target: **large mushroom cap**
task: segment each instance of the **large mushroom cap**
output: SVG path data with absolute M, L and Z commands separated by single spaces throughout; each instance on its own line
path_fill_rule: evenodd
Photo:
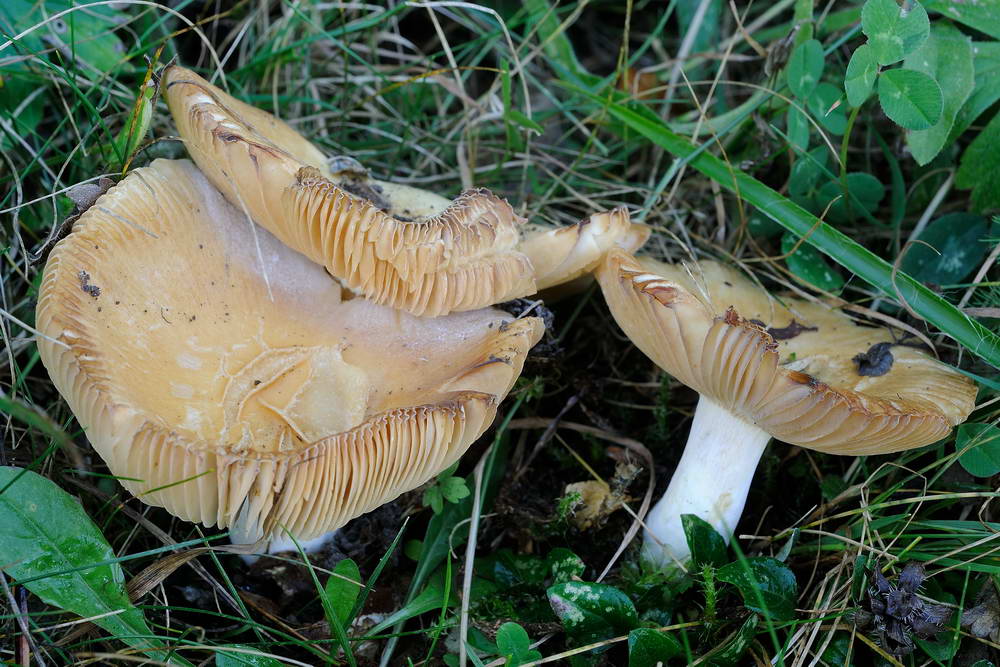
M 625 209 L 596 214 L 577 225 L 557 229 L 535 228 L 522 240 L 521 227 L 524 222 L 506 202 L 484 189 L 468 190 L 452 201 L 417 188 L 371 179 L 355 160 L 336 158 L 328 162 L 322 152 L 280 119 L 230 96 L 189 70 L 171 65 L 163 75 L 168 104 L 189 153 L 211 182 L 237 207 L 292 248 L 320 264 L 351 289 L 376 302 L 427 317 L 473 309 L 524 296 L 591 272 L 609 248 L 617 244 L 634 251 L 647 239 L 648 228 L 629 224 Z
M 782 441 L 835 454 L 878 454 L 913 448 L 939 440 L 967 417 L 974 407 L 976 387 L 968 378 L 909 345 L 895 344 L 891 333 L 883 328 L 859 326 L 839 310 L 798 299 L 786 299 L 780 303 L 735 270 L 707 260 L 687 266 L 668 265 L 643 257 L 641 261 L 621 251 L 611 251 L 597 275 L 614 318 L 639 349 L 675 378 Z
M 289 249 L 226 202 L 191 162 L 159 160 L 131 173 L 82 216 L 71 235 L 57 245 L 46 265 L 37 312 L 37 327 L 49 338 L 38 341 L 42 360 L 100 455 L 131 493 L 184 519 L 230 528 L 235 540 L 247 542 L 281 534 L 284 527 L 302 540 L 320 535 L 420 484 L 454 462 L 485 429 L 520 372 L 527 351 L 541 335 L 537 318 L 515 319 L 491 308 L 427 320 L 359 299 L 341 302 L 339 286 L 319 267 Z
M 359 183 L 351 171 L 331 173 L 321 152 L 285 123 L 263 111 L 236 100 L 189 70 L 171 65 L 164 74 L 167 101 L 184 142 L 193 159 L 225 197 L 286 244 L 323 266 L 335 277 L 373 301 L 427 316 L 477 308 L 534 293 L 533 273 L 528 258 L 516 250 L 522 221 L 505 201 L 482 189 L 466 191 L 451 203 L 438 196 L 415 189 L 374 182 Z

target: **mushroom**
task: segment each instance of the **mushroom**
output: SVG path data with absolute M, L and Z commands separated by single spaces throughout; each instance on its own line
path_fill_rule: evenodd
M 521 244 L 523 220 L 506 201 L 483 189 L 466 190 L 453 201 L 423 190 L 373 179 L 354 159 L 333 158 L 330 162 L 319 149 L 277 117 L 233 98 L 189 70 L 170 65 L 163 76 L 168 104 L 181 136 L 194 161 L 231 203 L 290 247 L 323 266 L 350 289 L 374 301 L 426 317 L 473 309 L 536 293 L 539 287 L 564 282 L 594 268 L 601 258 L 593 252 L 620 242 L 632 249 L 643 233 L 631 228 L 624 208 L 597 215 L 581 224 L 551 233 L 544 228 L 535 231 Z
M 54 248 L 44 271 L 37 311 L 40 357 L 96 450 L 127 489 L 147 504 L 163 507 L 182 519 L 229 529 L 234 543 L 252 543 L 289 533 L 302 541 L 321 535 L 419 485 L 452 464 L 485 431 L 520 372 L 527 352 L 541 335 L 539 318 L 514 319 L 499 310 L 485 309 L 436 318 L 420 318 L 360 299 L 342 301 L 339 286 L 319 267 L 246 220 L 189 161 L 158 160 L 132 172 L 79 218 L 72 233 Z
M 690 556 L 680 517 L 692 513 L 713 525 L 728 541 L 740 518 L 758 460 L 771 438 L 826 453 L 849 455 L 883 454 L 922 446 L 943 438 L 972 412 L 977 388 L 966 376 L 907 344 L 897 343 L 888 329 L 857 325 L 840 310 L 792 297 L 777 301 L 736 270 L 708 260 L 690 266 L 668 265 L 615 250 L 609 253 L 598 272 L 598 279 L 614 319 L 639 349 L 665 371 L 700 394 L 686 448 L 666 492 L 646 518 L 644 557 L 661 566 Z

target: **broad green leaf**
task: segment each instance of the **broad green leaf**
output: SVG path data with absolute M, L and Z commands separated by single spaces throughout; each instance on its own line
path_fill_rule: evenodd
M 124 46 L 114 31 L 127 17 L 109 5 L 91 5 L 73 11 L 43 25 L 21 39 L 19 51 L 24 54 L 36 53 L 45 49 L 56 49 L 70 62 L 83 66 L 91 72 L 103 74 L 115 68 L 124 55 Z M 3 0 L 0 4 L 0 31 L 12 36 L 41 23 L 47 18 L 81 4 L 70 0 L 47 0 L 43 2 L 34 2 L 27 0 Z
M 917 1 L 907 0 L 902 6 L 895 0 L 866 0 L 861 13 L 862 27 L 863 33 L 867 36 L 877 62 L 882 65 L 889 65 L 897 62 L 919 47 L 929 35 L 929 21 L 926 11 Z
M 796 250 L 792 252 L 799 240 L 796 235 L 786 232 L 782 238 L 782 254 L 792 253 L 786 257 L 786 263 L 790 271 L 800 279 L 822 290 L 833 292 L 840 290 L 844 284 L 844 279 L 838 272 L 833 269 L 816 249 L 805 243 L 800 243 Z
M 830 151 L 824 144 L 798 156 L 792 168 L 789 178 L 788 188 L 791 199 L 800 205 L 810 209 L 814 205 L 813 198 L 816 193 L 820 183 L 829 178 L 828 172 L 830 159 Z
M 804 100 L 810 96 L 820 82 L 825 65 L 822 45 L 816 39 L 810 39 L 796 46 L 790 55 L 786 70 L 789 87 L 793 94 L 797 97 Z
M 797 583 L 794 575 L 787 566 L 773 558 L 767 557 L 755 557 L 731 563 L 719 569 L 717 573 L 717 578 L 735 586 L 740 590 L 747 608 L 780 621 L 794 618 L 797 593 Z
M 546 593 L 553 611 L 562 624 L 567 634 L 577 644 L 587 644 L 627 633 L 638 625 L 638 619 L 635 607 L 629 598 L 621 591 L 609 585 L 583 582 L 568 582 L 551 586 Z
M 964 423 L 957 428 L 955 443 L 956 451 L 960 453 L 959 462 L 965 470 L 975 477 L 988 478 L 1000 472 L 1000 428 L 988 423 Z
M 853 107 L 858 107 L 868 99 L 873 91 L 874 85 L 879 69 L 878 63 L 869 44 L 863 44 L 855 50 L 848 64 L 845 79 L 845 90 L 848 102 Z
M 707 664 L 713 667 L 730 667 L 741 664 L 740 660 L 754 638 L 761 618 L 755 614 L 748 617 L 735 635 L 725 644 L 710 655 Z
M 839 87 L 827 82 L 823 82 L 818 85 L 808 100 L 808 107 L 814 117 L 826 130 L 838 136 L 843 134 L 847 126 L 847 118 L 844 106 L 841 102 L 842 95 Z
M 961 157 L 960 166 L 956 174 L 955 184 L 960 188 L 972 190 L 971 200 L 973 209 L 979 211 L 1000 207 L 1000 113 L 998 113 L 969 145 Z
M 281 667 L 284 663 L 266 655 L 262 655 L 260 651 L 248 646 L 238 645 L 214 646 L 216 667 Z
M 508 659 L 507 667 L 518 667 L 526 663 L 539 660 L 543 657 L 540 652 L 530 648 L 531 642 L 529 635 L 520 624 L 512 622 L 505 622 L 498 630 L 496 634 L 496 644 L 500 654 Z
M 1000 99 L 1000 42 L 973 42 L 972 46 L 974 58 L 974 89 L 956 118 L 949 141 L 953 141 L 973 123 L 978 119 L 980 115 Z
M 960 110 L 973 90 L 975 69 L 971 39 L 948 22 L 940 21 L 935 23 L 929 38 L 920 48 L 909 55 L 903 64 L 907 68 L 925 73 L 935 79 L 940 86 L 943 98 L 942 112 L 939 121 L 928 129 L 908 131 L 906 141 L 915 160 L 921 165 L 929 163 L 945 145 Z
M 1000 226 L 992 226 L 983 216 L 957 212 L 944 215 L 931 222 L 916 239 L 922 241 L 908 248 L 900 267 L 908 273 L 925 282 L 937 285 L 948 285 L 960 282 L 977 269 L 990 250 L 990 244 L 986 241 L 1000 231 Z
M 0 467 L 0 561 L 2 569 L 47 604 L 64 609 L 82 617 L 96 617 L 93 622 L 130 646 L 145 650 L 144 655 L 165 661 L 168 655 L 162 650 L 147 650 L 160 647 L 139 609 L 131 603 L 125 591 L 124 574 L 110 546 L 76 500 L 47 478 L 30 471 L 13 467 Z M 189 664 L 174 655 L 171 660 L 179 664 Z
M 349 557 L 338 562 L 334 569 L 332 574 L 328 579 L 324 588 L 330 608 L 334 613 L 342 626 L 346 626 L 351 621 L 350 616 L 363 585 L 359 569 L 356 563 Z
M 807 114 L 798 107 L 790 104 L 787 111 L 787 137 L 790 144 L 804 150 L 808 147 L 811 127 Z
M 562 583 L 571 581 L 582 576 L 585 569 L 585 565 L 581 558 L 569 549 L 558 547 L 552 550 L 545 559 L 554 583 Z
M 710 524 L 694 514 L 681 514 L 682 525 L 691 554 L 692 562 L 697 566 L 707 565 L 721 566 L 727 562 L 727 546 L 725 540 Z
M 1000 0 L 976 0 L 967 2 L 958 0 L 926 0 L 926 10 L 938 12 L 960 23 L 1000 40 Z
M 889 118 L 906 129 L 915 130 L 927 129 L 935 125 L 941 117 L 943 102 L 941 88 L 933 78 L 923 72 L 907 69 L 892 69 L 880 73 L 878 89 L 879 99 L 884 111 Z
M 629 667 L 656 667 L 660 664 L 665 664 L 667 660 L 682 654 L 683 649 L 680 643 L 669 634 L 653 628 L 638 628 L 631 631 L 628 637 Z
M 835 223 L 845 223 L 851 221 L 853 217 L 864 213 L 873 214 L 877 209 L 879 204 L 885 195 L 885 187 L 878 179 L 868 173 L 860 172 L 852 172 L 846 175 L 847 189 L 847 197 L 844 196 L 844 190 L 840 181 L 828 181 L 819 190 L 816 197 L 818 207 L 821 211 L 827 209 L 827 219 Z

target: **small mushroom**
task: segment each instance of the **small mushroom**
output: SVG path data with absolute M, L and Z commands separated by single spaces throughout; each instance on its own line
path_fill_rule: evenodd
M 777 301 L 734 269 L 706 260 L 690 266 L 668 265 L 615 250 L 608 254 L 597 276 L 614 319 L 638 348 L 659 366 L 701 395 L 685 451 L 665 494 L 648 515 L 644 554 L 661 566 L 690 556 L 679 517 L 690 512 L 709 522 L 728 539 L 739 521 L 758 460 L 771 438 L 831 454 L 862 455 L 889 453 L 927 445 L 945 436 L 972 412 L 977 388 L 967 377 L 909 345 L 895 343 L 890 330 L 858 325 L 837 309 L 799 299 Z M 874 349 L 876 371 L 867 362 Z
M 319 267 L 247 221 L 189 161 L 160 160 L 132 172 L 79 218 L 72 233 L 55 247 L 45 268 L 37 311 L 41 359 L 97 451 L 126 488 L 143 501 L 187 520 L 229 529 L 234 542 L 252 543 L 289 533 L 302 540 L 321 535 L 419 485 L 452 464 L 490 424 L 501 401 L 518 377 L 528 349 L 539 339 L 543 325 L 536 317 L 514 320 L 499 310 L 485 309 L 436 318 L 420 318 L 360 299 L 341 301 L 339 286 Z
M 594 216 L 595 223 L 570 227 L 560 235 L 536 230 L 523 245 L 520 232 L 524 221 L 507 202 L 484 189 L 467 190 L 452 201 L 423 190 L 369 178 L 366 171 L 354 159 L 327 159 L 321 151 L 280 119 L 233 98 L 189 70 L 170 65 L 163 76 L 168 104 L 188 151 L 207 177 L 235 206 L 290 247 L 323 266 L 350 289 L 374 301 L 426 317 L 474 309 L 535 293 L 539 288 L 576 277 L 597 264 L 592 251 L 619 241 L 633 247 L 638 233 L 628 225 L 623 210 Z M 573 241 L 579 241 L 580 250 L 573 250 Z M 532 264 L 535 259 L 556 262 Z

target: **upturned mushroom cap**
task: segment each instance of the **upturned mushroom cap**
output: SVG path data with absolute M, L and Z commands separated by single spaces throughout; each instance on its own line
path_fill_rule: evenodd
M 909 345 L 895 344 L 892 334 L 884 328 L 859 326 L 839 310 L 798 299 L 785 299 L 780 303 L 735 270 L 707 260 L 688 266 L 668 265 L 645 258 L 639 260 L 621 251 L 611 251 L 598 272 L 598 278 L 614 318 L 639 349 L 675 378 L 780 440 L 824 452 L 855 455 L 887 453 L 921 446 L 945 437 L 953 426 L 964 421 L 973 409 L 977 388 L 968 378 Z
M 591 271 L 602 258 L 594 253 L 620 243 L 634 249 L 649 235 L 641 226 L 630 226 L 623 211 L 598 214 L 579 225 L 530 233 L 522 244 L 521 229 L 524 219 L 516 215 L 509 204 L 483 188 L 466 191 L 453 201 L 417 188 L 370 179 L 358 163 L 329 165 L 323 153 L 280 119 L 231 97 L 189 70 L 171 65 L 163 75 L 168 104 L 188 151 L 212 183 L 236 206 L 286 244 L 323 266 L 346 286 L 376 302 L 427 317 L 473 309 L 524 296 Z
M 519 375 L 527 350 L 538 340 L 542 327 L 538 318 L 515 319 L 488 308 L 439 318 L 420 318 L 360 299 L 340 302 L 340 287 L 319 267 L 289 249 L 226 202 L 191 162 L 161 160 L 131 173 L 82 216 L 71 235 L 57 245 L 46 265 L 37 312 L 37 327 L 52 340 L 38 340 L 42 360 L 103 460 L 131 493 L 186 520 L 230 529 L 235 541 L 251 542 L 288 532 L 303 540 L 320 535 L 420 484 L 453 463 L 491 423 L 498 405 Z
M 323 154 L 288 125 L 268 113 L 234 99 L 189 70 L 173 66 L 164 72 L 167 102 L 190 155 L 214 185 L 234 204 L 284 243 L 325 267 L 332 275 L 375 302 L 429 316 L 477 308 L 533 293 L 534 288 L 529 260 L 515 249 L 523 219 L 516 215 L 507 202 L 482 189 L 466 191 L 442 208 L 440 197 L 411 188 L 387 187 L 377 182 L 363 192 L 352 188 L 352 179 L 338 180 L 328 169 Z M 378 196 L 373 202 L 365 194 Z

